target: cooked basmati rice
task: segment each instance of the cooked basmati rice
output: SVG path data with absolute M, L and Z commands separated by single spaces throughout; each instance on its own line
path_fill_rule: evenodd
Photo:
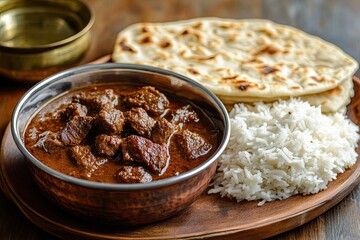
M 310 106 L 307 102 L 297 99 L 282 100 L 269 105 L 258 103 L 251 107 L 243 104 L 236 104 L 230 113 L 231 123 L 231 133 L 230 140 L 226 149 L 220 158 L 217 172 L 213 179 L 209 193 L 220 193 L 222 197 L 234 198 L 239 202 L 245 200 L 261 200 L 258 205 L 262 205 L 267 201 L 272 201 L 278 199 L 285 199 L 296 194 L 314 194 L 326 188 L 329 181 L 336 178 L 337 174 L 352 166 L 356 162 L 357 154 L 355 150 L 359 138 L 358 127 L 348 119 L 346 115 L 338 113 L 327 115 L 321 114 L 321 108 Z

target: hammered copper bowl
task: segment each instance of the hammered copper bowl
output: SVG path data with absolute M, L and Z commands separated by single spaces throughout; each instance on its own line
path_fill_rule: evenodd
M 90 45 L 90 30 L 94 21 L 94 17 L 88 6 L 80 0 L 1 0 L 0 6 L 0 74 L 7 77 L 18 80 L 37 81 L 43 78 L 77 63 L 88 49 Z
M 99 223 L 127 225 L 134 225 L 147 224 L 167 218 L 178 213 L 193 202 L 204 192 L 216 170 L 217 159 L 224 149 L 229 139 L 230 126 L 229 119 L 226 109 L 216 96 L 199 84 L 190 79 L 172 72 L 146 66 L 126 64 L 102 64 L 100 65 L 89 65 L 71 69 L 52 76 L 42 81 L 29 90 L 18 103 L 13 113 L 11 127 L 13 136 L 18 147 L 27 159 L 35 180 L 44 194 L 59 206 L 76 215 Z M 69 90 L 96 84 L 104 83 L 150 85 L 164 89 L 173 93 L 182 98 L 186 98 L 206 112 L 218 129 L 219 134 L 218 139 L 219 145 L 215 153 L 199 166 L 185 173 L 169 178 L 148 183 L 130 184 L 113 184 L 93 182 L 68 176 L 51 169 L 32 156 L 25 147 L 23 141 L 23 135 L 28 122 L 41 106 L 45 104 L 54 97 Z

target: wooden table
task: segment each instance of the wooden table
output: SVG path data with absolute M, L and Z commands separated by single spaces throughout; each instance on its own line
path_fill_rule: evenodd
M 86 56 L 82 59 L 82 63 L 91 61 L 111 52 L 116 35 L 121 29 L 130 24 L 141 21 L 167 21 L 197 17 L 214 16 L 236 18 L 267 18 L 277 22 L 292 25 L 319 36 L 341 47 L 345 51 L 360 61 L 360 28 L 359 21 L 360 1 L 355 0 L 339 1 L 334 0 L 302 1 L 262 0 L 243 1 L 221 0 L 150 0 L 146 1 L 136 0 L 86 0 L 95 13 L 96 19 L 93 29 L 93 39 L 91 47 Z M 273 239 L 360 239 L 360 186 L 356 186 L 352 193 L 337 205 L 317 218 L 297 228 L 272 238 Z M 42 239 L 57 239 L 33 225 L 30 221 L 26 219 L 13 203 L 6 198 L 0 190 L 0 239 L 27 240 Z M 18 82 L 0 77 L 0 140 L 11 117 L 12 111 L 16 103 L 22 95 L 32 84 Z

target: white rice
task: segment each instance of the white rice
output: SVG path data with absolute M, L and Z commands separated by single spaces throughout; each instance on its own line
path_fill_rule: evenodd
M 259 103 L 252 107 L 238 103 L 230 113 L 231 123 L 231 134 L 229 144 L 219 160 L 218 170 L 211 184 L 211 188 L 208 193 L 220 193 L 222 197 L 234 198 L 239 202 L 245 200 L 261 200 L 258 205 L 262 205 L 267 201 L 272 201 L 278 199 L 285 199 L 296 194 L 314 194 L 326 188 L 329 181 L 336 178 L 337 174 L 352 166 L 356 162 L 357 154 L 355 150 L 359 138 L 357 126 L 348 119 L 346 115 L 338 113 L 327 115 L 322 114 L 320 107 L 314 107 L 299 99 L 292 99 L 276 102 L 271 105 Z

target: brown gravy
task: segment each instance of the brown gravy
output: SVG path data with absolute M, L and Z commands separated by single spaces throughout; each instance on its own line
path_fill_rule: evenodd
M 218 130 L 210 118 L 205 112 L 183 99 L 179 99 L 173 94 L 150 87 L 141 88 L 137 86 L 111 85 L 100 86 L 83 88 L 68 92 L 45 105 L 32 119 L 27 126 L 24 137 L 25 145 L 34 157 L 49 167 L 67 175 L 92 181 L 107 183 L 126 183 L 149 182 L 148 176 L 154 181 L 174 176 L 188 171 L 199 165 L 216 151 L 218 143 Z M 146 174 L 138 178 L 133 178 L 137 173 L 129 173 L 123 170 L 123 166 L 140 167 Z M 109 158 L 108 151 L 103 151 L 104 142 L 97 144 L 101 134 L 110 139 L 105 147 L 111 146 Z M 165 159 L 153 163 L 153 151 L 160 158 L 166 155 Z M 99 96 L 95 95 L 106 90 L 112 94 Z M 163 131 L 161 122 L 172 129 Z M 160 94 L 159 103 L 150 102 Z M 84 155 L 84 146 L 88 146 L 89 151 Z M 132 135 L 136 146 L 129 140 Z M 102 109 L 106 110 L 104 114 L 99 114 Z M 143 141 L 150 145 L 143 146 Z M 75 120 L 81 118 L 83 122 Z M 145 119 L 142 123 L 139 119 Z M 156 94 L 150 96 L 145 94 Z M 149 152 L 151 157 L 147 158 Z M 157 131 L 153 130 L 158 126 Z M 89 122 L 84 122 L 89 118 Z M 142 125 L 145 120 L 146 124 Z

